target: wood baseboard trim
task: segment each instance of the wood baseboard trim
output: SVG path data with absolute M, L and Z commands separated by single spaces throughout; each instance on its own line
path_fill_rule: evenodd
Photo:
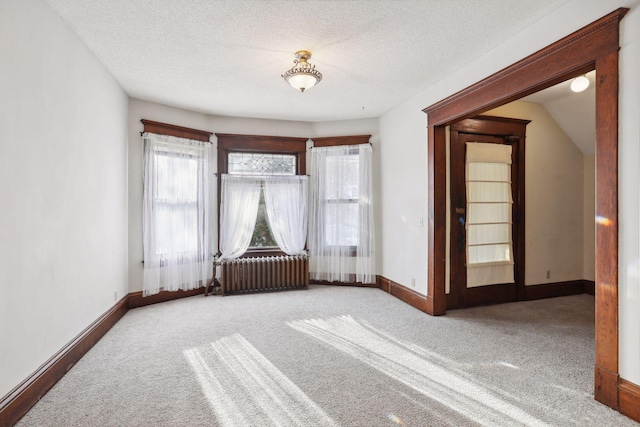
M 408 304 L 430 315 L 434 315 L 445 314 L 443 313 L 434 313 L 433 300 L 407 287 L 382 276 L 377 276 L 377 283 L 379 288 Z
M 525 286 L 525 291 L 524 300 L 528 301 L 533 300 L 550 298 L 588 293 L 589 289 L 594 289 L 594 282 L 583 280 L 576 280 L 574 281 L 569 281 Z M 589 287 L 589 283 L 593 284 L 591 288 Z
M 52 387 L 65 375 L 67 371 L 103 337 L 124 315 L 128 310 L 129 295 L 127 295 L 80 333 L 26 379 L 0 400 L 0 424 L 10 426 L 18 422 L 47 392 Z
M 370 287 L 377 288 L 380 286 L 376 283 L 372 284 L 368 284 L 360 282 L 339 282 L 337 281 L 333 282 L 314 280 L 310 280 L 309 284 L 316 285 L 330 285 L 341 286 L 364 287 Z
M 640 423 L 640 385 L 635 384 L 624 379 L 620 378 L 618 382 L 618 395 L 619 393 L 618 401 L 620 413 Z
M 618 386 L 619 376 L 617 372 L 612 372 L 600 367 L 596 366 L 594 372 L 594 381 L 595 385 L 594 390 L 594 398 L 599 402 L 616 410 L 618 410 Z
M 584 286 L 584 293 L 586 293 L 590 295 L 595 296 L 595 281 L 587 280 L 583 280 Z
M 135 308 L 157 303 L 169 301 L 193 296 L 201 294 L 204 294 L 206 287 L 201 287 L 195 289 L 186 291 L 182 290 L 174 291 L 162 291 L 157 294 L 144 297 L 142 295 L 143 291 L 140 291 L 129 293 L 129 297 L 128 308 Z
M 18 422 L 66 373 L 70 369 L 124 316 L 129 309 L 166 301 L 193 296 L 204 293 L 205 287 L 187 291 L 165 292 L 143 298 L 141 291 L 129 293 L 61 349 L 26 379 L 6 395 L 0 399 L 0 426 L 11 426 Z

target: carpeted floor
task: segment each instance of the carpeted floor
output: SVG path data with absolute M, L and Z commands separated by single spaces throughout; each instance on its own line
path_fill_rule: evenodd
M 17 425 L 21 426 L 398 426 L 550 425 L 563 426 L 638 426 L 633 421 L 593 400 L 594 332 L 593 296 L 584 295 L 453 311 L 442 317 L 430 317 L 378 289 L 322 286 L 313 286 L 307 291 L 219 297 L 193 297 L 131 310 Z

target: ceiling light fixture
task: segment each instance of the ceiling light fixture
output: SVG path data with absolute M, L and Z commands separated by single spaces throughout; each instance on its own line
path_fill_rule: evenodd
M 586 76 L 586 75 L 575 77 L 571 83 L 570 87 L 573 92 L 582 92 L 588 88 L 590 84 L 589 80 Z
M 296 58 L 294 61 L 294 66 L 285 73 L 281 75 L 292 87 L 303 92 L 312 87 L 322 80 L 322 74 L 315 69 L 315 65 L 307 63 L 311 56 L 311 52 L 304 50 L 300 50 L 295 53 Z

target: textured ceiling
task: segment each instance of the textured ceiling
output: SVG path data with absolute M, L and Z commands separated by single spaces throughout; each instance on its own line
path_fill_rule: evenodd
M 564 4 L 569 0 L 354 0 L 350 1 L 322 0 L 246 0 L 47 0 L 96 55 L 130 96 L 211 114 L 309 121 L 353 119 L 378 116 L 483 54 Z M 320 85 L 300 94 L 285 83 L 280 75 L 293 65 L 294 51 L 308 49 L 314 54 L 310 60 L 324 76 Z

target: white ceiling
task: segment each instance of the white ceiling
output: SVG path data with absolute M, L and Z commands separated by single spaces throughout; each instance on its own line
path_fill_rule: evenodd
M 588 89 L 579 93 L 575 93 L 570 90 L 571 79 L 521 99 L 523 101 L 541 104 L 580 150 L 586 154 L 593 154 L 595 150 L 596 133 L 595 118 L 595 71 L 585 74 L 590 81 Z
M 210 114 L 305 121 L 323 121 L 376 117 L 492 49 L 568 1 L 562 0 L 273 0 L 47 0 L 111 72 L 129 96 Z M 294 51 L 308 49 L 313 55 L 310 61 L 325 76 L 320 84 L 304 93 L 299 93 L 287 85 L 280 75 L 293 65 Z

